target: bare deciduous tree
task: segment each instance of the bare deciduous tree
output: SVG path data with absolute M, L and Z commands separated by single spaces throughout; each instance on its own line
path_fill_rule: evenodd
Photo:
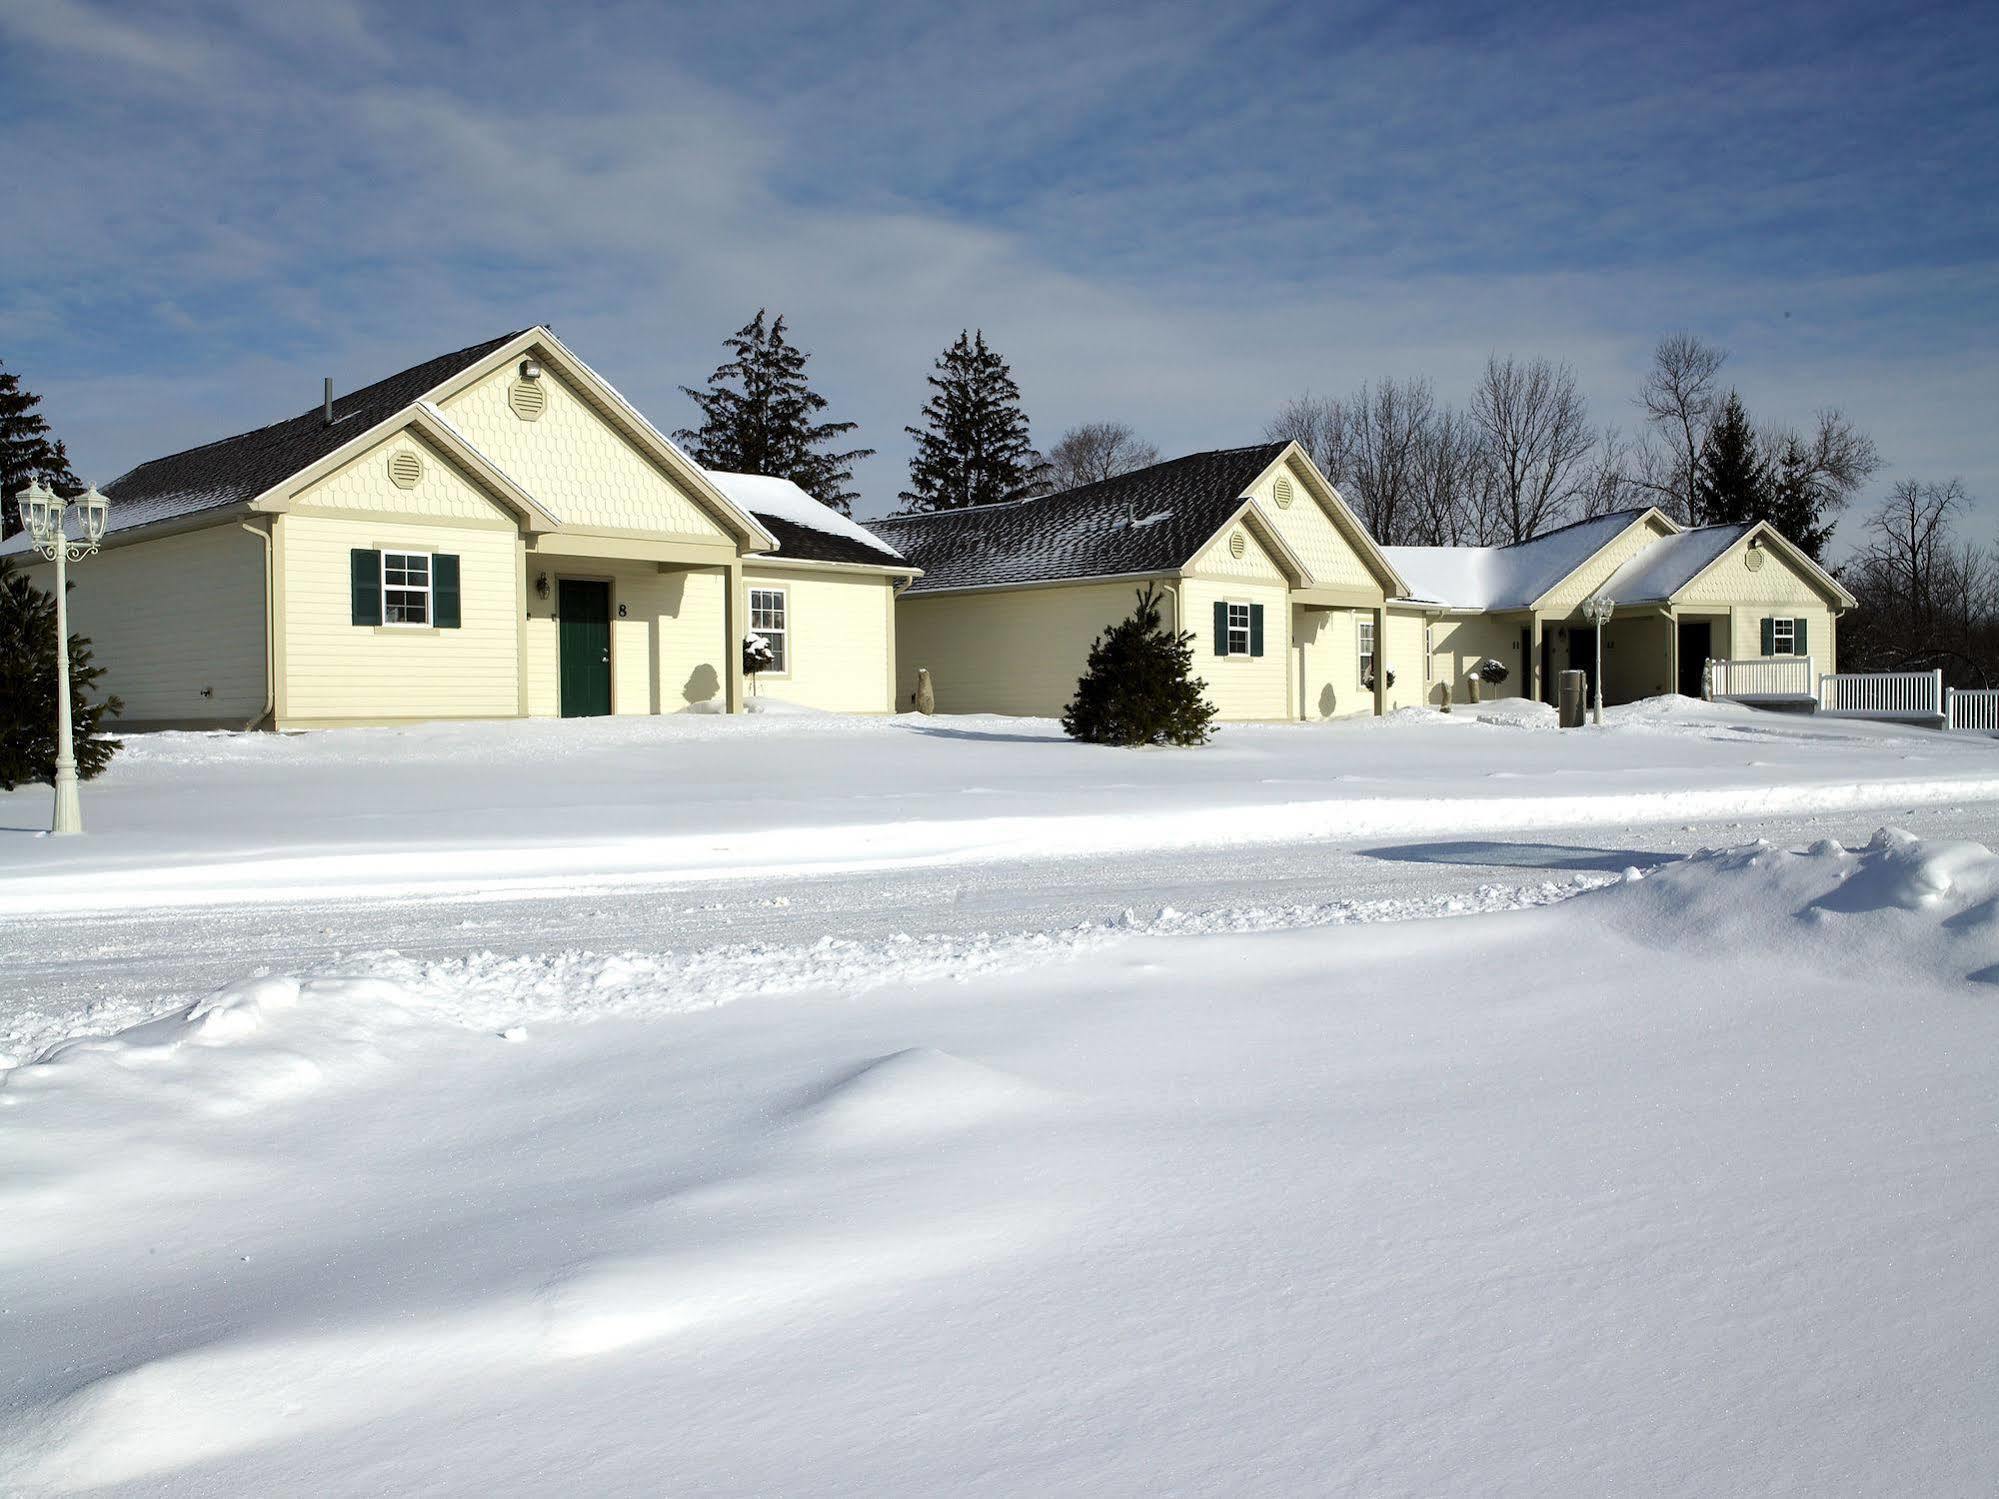
M 1902 480 L 1866 521 L 1866 541 L 1844 572 L 1861 607 L 1842 626 L 1842 660 L 1874 669 L 1942 668 L 1957 685 L 1986 685 L 1999 678 L 1999 560 L 1957 536 L 1955 523 L 1969 502 L 1962 482 L 1954 479 L 1942 484 Z
M 1308 393 L 1287 402 L 1265 428 L 1264 435 L 1270 441 L 1296 441 L 1336 486 L 1340 484 L 1345 464 L 1344 408 L 1338 401 L 1320 398 Z
M 1642 384 L 1638 399 L 1649 423 L 1664 435 L 1669 457 L 1643 466 L 1641 483 L 1655 493 L 1662 508 L 1686 522 L 1695 510 L 1694 488 L 1700 452 L 1717 405 L 1716 379 L 1727 357 L 1725 351 L 1683 331 L 1661 339 L 1654 352 L 1653 363 Z
M 1584 469 L 1576 506 L 1577 518 L 1592 518 L 1644 504 L 1645 487 L 1637 476 L 1641 470 L 1635 459 L 1633 444 L 1615 427 L 1606 427 L 1594 444 Z
M 1441 546 L 1489 543 L 1488 522 L 1497 517 L 1497 508 L 1491 504 L 1492 473 L 1478 428 L 1466 415 L 1446 405 L 1439 408 L 1421 436 L 1416 458 L 1413 520 L 1406 539 L 1412 544 Z
M 1061 491 L 1108 479 L 1158 462 L 1160 450 L 1138 436 L 1130 426 L 1119 422 L 1091 422 L 1069 428 L 1048 453 L 1053 488 Z
M 1586 409 L 1570 367 L 1543 359 L 1523 360 L 1490 356 L 1473 395 L 1470 414 L 1481 433 L 1493 472 L 1495 499 L 1506 542 L 1526 540 L 1563 521 L 1577 499 L 1585 462 L 1594 444 Z

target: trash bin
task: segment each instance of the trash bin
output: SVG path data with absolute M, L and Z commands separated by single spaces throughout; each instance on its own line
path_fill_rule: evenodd
M 1582 726 L 1586 719 L 1587 674 L 1581 669 L 1567 669 L 1559 674 L 1558 702 L 1559 724 L 1562 728 Z

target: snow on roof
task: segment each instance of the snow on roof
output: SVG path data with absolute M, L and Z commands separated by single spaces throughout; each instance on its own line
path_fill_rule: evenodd
M 1601 590 L 1622 604 L 1667 600 L 1753 528 L 1751 523 L 1702 526 L 1658 540 L 1622 565 Z
M 1644 510 L 1625 510 L 1572 524 L 1525 541 L 1497 547 L 1390 546 L 1383 549 L 1393 567 L 1410 584 L 1409 598 L 1459 608 L 1485 610 L 1526 608 L 1643 515 Z
M 791 480 L 758 475 L 707 470 L 708 476 L 725 495 L 740 507 L 762 518 L 771 518 L 861 545 L 888 559 L 900 560 L 902 555 L 859 524 L 818 501 Z

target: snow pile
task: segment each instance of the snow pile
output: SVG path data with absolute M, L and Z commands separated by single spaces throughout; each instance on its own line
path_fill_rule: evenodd
M 815 499 L 790 479 L 711 470 L 707 475 L 736 505 L 753 513 L 771 517 L 862 544 L 893 560 L 900 560 L 900 554 L 864 527 Z
M 545 971 L 545 1006 L 597 1024 L 536 1023 L 517 1044 L 440 1020 L 452 971 L 371 958 L 342 973 L 258 977 L 138 1033 L 60 1051 L 1 1087 L 0 1491 L 530 1493 L 562 1481 L 591 1492 L 778 1493 L 1217 1493 L 1430 1492 L 1673 1492 L 1983 1493 L 1999 1458 L 1990 1355 L 1999 1309 L 1985 1266 L 1999 1225 L 1999 1009 L 1966 983 L 1999 962 L 1999 862 L 1985 848 L 1882 832 L 1864 847 L 1716 849 L 1545 907 L 1459 919 L 1228 929 L 1229 916 L 1160 917 L 963 977 L 910 950 L 903 982 L 688 1009 L 687 964 L 584 958 Z M 318 1070 L 318 1088 L 272 1095 L 250 1116 L 208 1105 L 289 1056 Z

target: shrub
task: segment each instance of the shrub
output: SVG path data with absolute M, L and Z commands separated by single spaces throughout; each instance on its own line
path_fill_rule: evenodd
M 1474 674 L 1483 682 L 1494 685 L 1502 684 L 1510 675 L 1509 668 L 1503 663 L 1493 658 L 1485 658 L 1474 670 Z
M 53 595 L 34 587 L 9 558 L 0 558 L 0 789 L 11 790 L 22 784 L 53 783 L 57 750 L 56 703 L 55 601 Z M 115 695 L 92 704 L 87 697 L 104 672 L 93 663 L 88 639 L 72 633 L 69 638 L 72 734 L 79 779 L 92 779 L 105 768 L 118 745 L 102 733 L 102 720 L 123 710 Z
M 1203 744 L 1210 738 L 1215 711 L 1204 695 L 1205 682 L 1193 675 L 1193 636 L 1163 630 L 1156 586 L 1150 585 L 1136 593 L 1137 603 L 1132 615 L 1100 635 L 1091 647 L 1086 669 L 1061 720 L 1066 733 L 1079 741 L 1125 746 Z

